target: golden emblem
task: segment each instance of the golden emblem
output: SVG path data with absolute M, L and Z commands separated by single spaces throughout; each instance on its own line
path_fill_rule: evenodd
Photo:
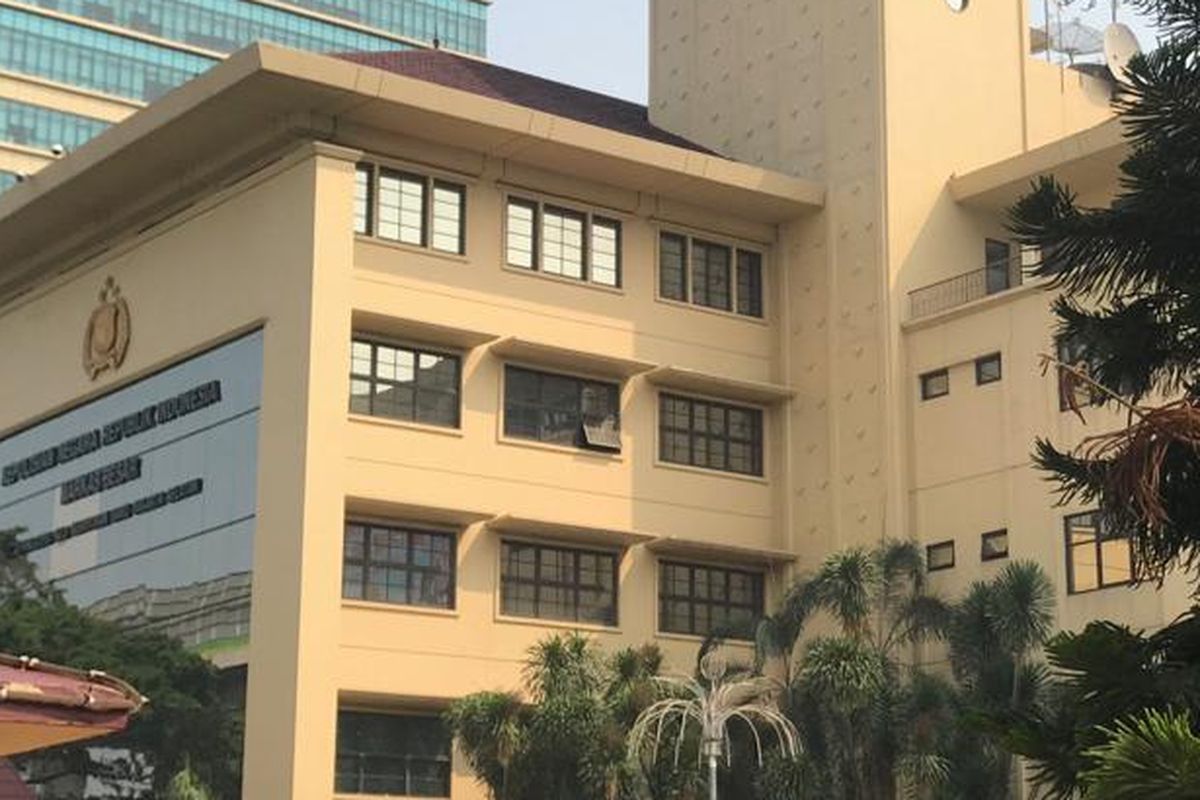
M 83 366 L 93 381 L 103 371 L 118 368 L 124 360 L 130 339 L 130 315 L 128 306 L 112 277 L 108 277 L 99 294 L 100 305 L 92 312 L 85 335 L 83 349 Z

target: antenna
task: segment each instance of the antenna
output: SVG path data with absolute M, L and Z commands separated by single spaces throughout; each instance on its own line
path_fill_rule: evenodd
M 1134 33 L 1126 24 L 1114 22 L 1108 26 L 1104 32 L 1104 52 L 1109 70 L 1117 80 L 1123 80 L 1126 75 L 1130 61 L 1141 52 L 1140 46 Z

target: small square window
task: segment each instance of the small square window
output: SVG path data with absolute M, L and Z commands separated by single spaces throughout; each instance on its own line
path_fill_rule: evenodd
M 921 395 L 922 400 L 929 400 L 948 395 L 950 390 L 948 369 L 942 369 L 920 375 Z
M 930 545 L 926 547 L 927 561 L 927 571 L 934 571 L 952 568 L 955 564 L 955 546 L 952 540 Z
M 996 353 L 976 359 L 975 364 L 976 385 L 983 385 L 1001 380 L 1002 374 L 1002 363 L 1001 354 Z
M 981 539 L 981 560 L 987 561 L 1007 558 L 1009 554 L 1008 533 L 1006 529 L 1002 529 L 982 534 Z

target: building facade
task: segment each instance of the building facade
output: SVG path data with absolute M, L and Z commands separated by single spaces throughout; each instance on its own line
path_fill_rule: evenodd
M 460 54 L 485 55 L 487 0 L 299 0 L 284 2 L 245 0 L 15 0 L 0 5 L 0 192 L 64 152 L 75 149 L 116 122 L 256 40 L 318 52 L 387 51 L 436 45 Z
M 657 643 L 672 670 L 689 671 L 702 638 L 718 624 L 744 624 L 770 608 L 789 579 L 840 547 L 910 536 L 926 544 L 937 588 L 949 596 L 1013 558 L 1037 559 L 1056 581 L 1062 627 L 1104 616 L 1147 627 L 1167 622 L 1187 601 L 1181 584 L 1128 589 L 1127 543 L 1094 530 L 1083 508 L 1059 508 L 1027 457 L 1036 434 L 1067 443 L 1114 420 L 1061 413 L 1056 376 L 1038 370 L 1038 354 L 1055 348 L 1044 287 L 1021 282 L 1020 255 L 1006 239 L 1003 212 L 1037 174 L 1056 173 L 1102 203 L 1113 193 L 1122 145 L 1102 81 L 1029 59 L 1022 4 L 807 3 L 654 1 L 649 110 L 444 52 L 371 53 L 335 58 L 262 44 L 246 49 L 0 197 L 0 337 L 0 373 L 10 377 L 0 395 L 0 528 L 21 527 L 16 548 L 77 602 L 124 624 L 169 630 L 225 666 L 247 668 L 244 797 L 482 796 L 436 719 L 450 701 L 473 691 L 518 688 L 525 650 L 550 633 L 581 629 L 605 647 Z

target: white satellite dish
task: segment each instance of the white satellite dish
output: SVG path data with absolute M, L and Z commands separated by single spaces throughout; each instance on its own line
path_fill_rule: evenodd
M 1127 25 L 1120 23 L 1111 23 L 1104 32 L 1104 48 L 1107 64 L 1114 77 L 1120 80 L 1124 80 L 1130 61 L 1142 51 L 1135 34 Z

